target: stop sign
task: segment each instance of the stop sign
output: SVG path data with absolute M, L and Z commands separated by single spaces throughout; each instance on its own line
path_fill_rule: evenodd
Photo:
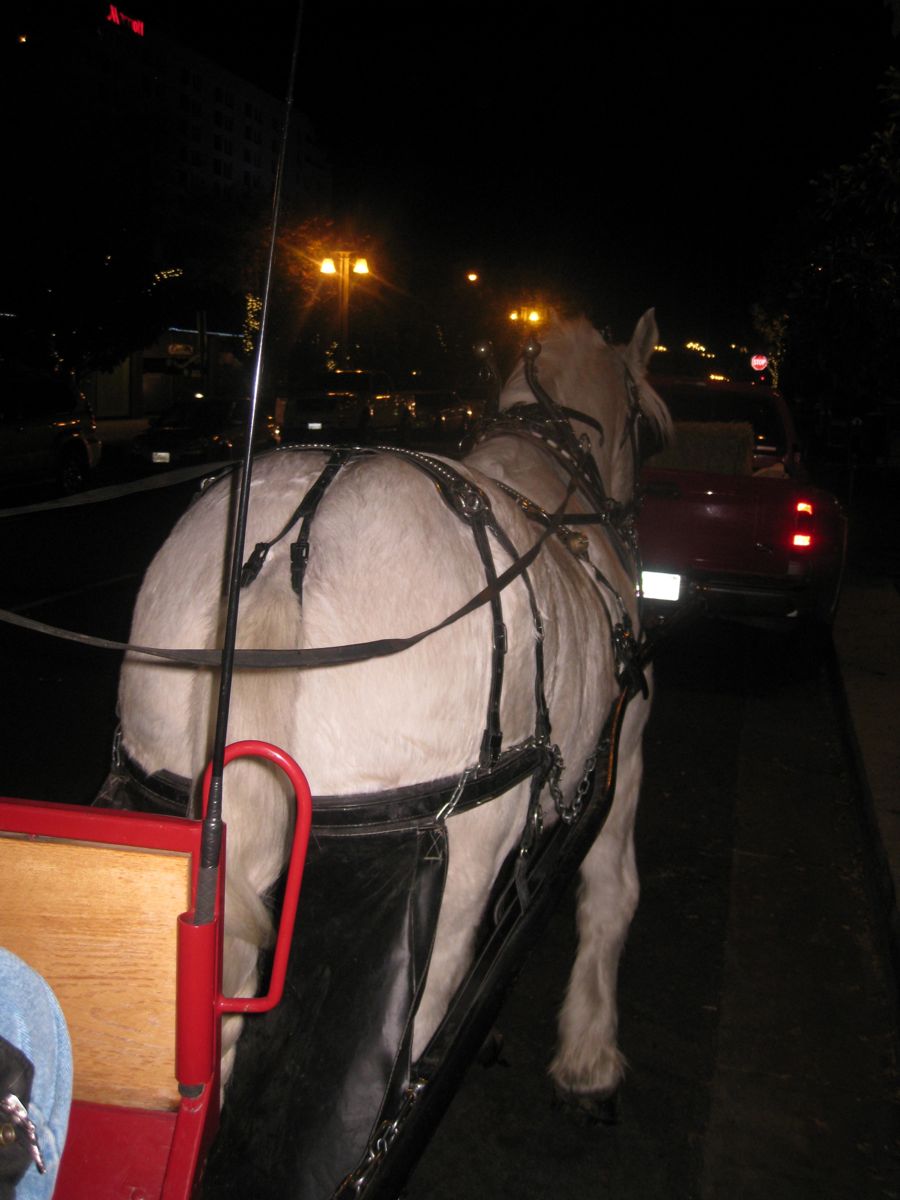
M 764 371 L 768 364 L 768 357 L 762 354 L 755 354 L 751 356 L 751 367 L 756 371 Z

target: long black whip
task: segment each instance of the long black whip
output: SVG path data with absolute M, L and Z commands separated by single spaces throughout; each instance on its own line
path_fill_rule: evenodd
M 256 419 L 279 221 L 302 20 L 303 2 L 299 0 L 285 105 L 284 123 L 274 189 L 271 232 L 265 278 L 253 381 L 247 423 L 247 435 L 239 482 L 238 501 L 233 522 L 231 560 L 228 579 L 228 594 L 222 654 L 216 722 L 212 754 L 212 768 L 207 807 L 203 822 L 200 860 L 193 922 L 199 926 L 213 921 L 217 880 L 222 840 L 222 788 L 224 760 L 234 667 L 241 577 L 249 504 L 253 451 L 253 435 Z

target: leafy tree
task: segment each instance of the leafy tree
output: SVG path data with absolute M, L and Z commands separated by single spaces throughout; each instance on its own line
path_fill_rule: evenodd
M 826 397 L 826 402 L 861 416 L 881 399 L 897 394 L 900 341 L 900 291 L 900 87 L 900 71 L 891 67 L 880 90 L 887 120 L 857 161 L 840 166 L 816 179 L 803 260 L 796 263 L 786 288 L 785 371 L 794 390 Z M 778 312 L 778 306 L 762 306 L 769 312 Z
M 754 304 L 751 309 L 752 326 L 761 340 L 762 346 L 769 360 L 769 370 L 772 385 L 777 388 L 780 384 L 781 365 L 784 361 L 788 334 L 789 318 L 787 313 L 776 308 L 768 309 L 761 304 Z

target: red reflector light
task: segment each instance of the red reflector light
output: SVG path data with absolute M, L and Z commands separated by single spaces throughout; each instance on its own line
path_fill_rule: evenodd
M 795 510 L 794 531 L 791 538 L 791 545 L 793 549 L 808 549 L 812 546 L 813 534 L 813 504 L 807 500 L 798 500 L 795 504 Z

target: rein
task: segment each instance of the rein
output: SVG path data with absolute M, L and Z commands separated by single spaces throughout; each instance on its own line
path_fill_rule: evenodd
M 431 627 L 406 637 L 376 639 L 366 642 L 324 647 L 284 649 L 234 649 L 234 665 L 236 669 L 290 668 L 309 669 L 359 662 L 402 652 L 495 599 L 534 562 L 544 544 L 568 519 L 564 510 L 574 491 L 574 484 L 567 489 L 565 497 L 536 542 L 462 606 Z M 140 654 L 181 665 L 216 668 L 222 661 L 222 650 L 159 648 L 102 638 L 52 626 L 14 612 L 0 609 L 0 620 L 15 626 L 91 647 Z M 360 448 L 353 452 L 363 456 L 382 451 L 414 459 L 420 464 L 428 461 L 427 456 L 416 455 L 390 447 Z M 245 577 L 255 574 L 256 563 L 264 556 L 258 545 L 244 569 Z M 272 542 L 259 545 L 270 546 L 287 532 L 291 522 Z M 430 460 L 448 475 L 446 465 L 437 460 Z M 322 446 L 302 446 L 294 449 L 321 450 Z M 473 492 L 479 491 L 464 481 Z M 276 453 L 289 452 L 290 447 Z

